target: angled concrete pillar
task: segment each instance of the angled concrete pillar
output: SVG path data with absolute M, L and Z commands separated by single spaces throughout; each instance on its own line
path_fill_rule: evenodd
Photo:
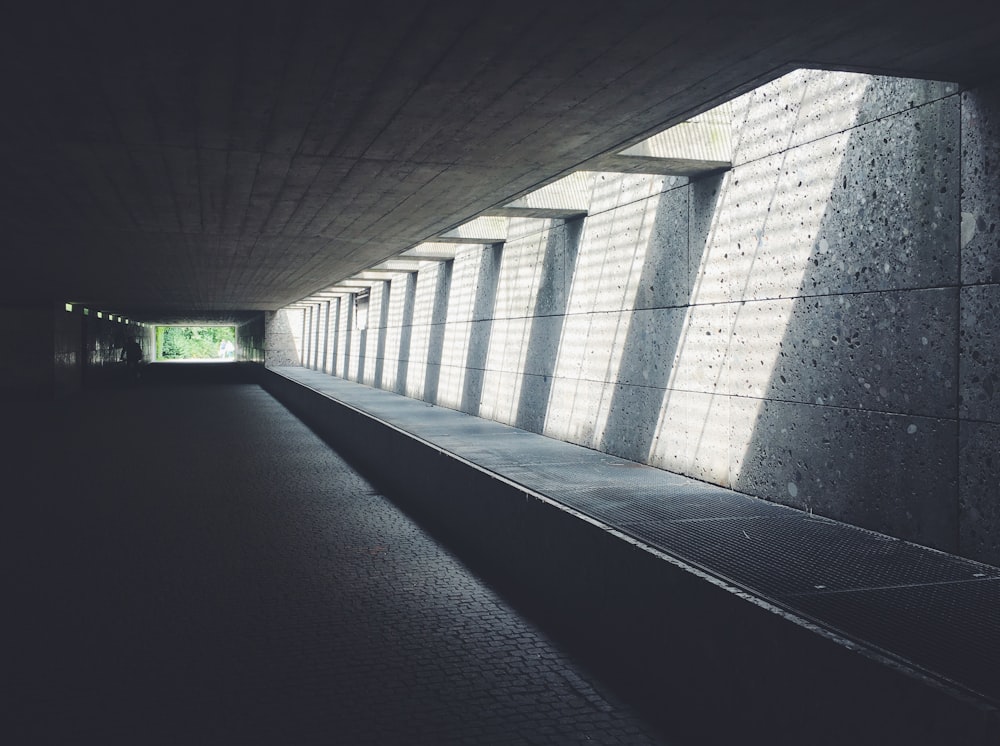
M 311 303 L 305 310 L 303 316 L 302 341 L 302 352 L 300 362 L 301 366 L 308 367 L 310 358 L 311 344 L 312 315 L 313 311 Z
M 324 372 L 327 372 L 327 361 L 329 338 L 330 306 L 330 301 L 323 301 L 321 304 L 321 324 L 319 330 L 320 338 L 320 342 L 317 346 L 320 351 L 316 368 Z
M 349 375 L 350 361 L 354 342 L 353 338 L 354 316 L 354 294 L 348 294 L 343 297 L 338 322 L 338 353 L 334 374 L 346 379 Z

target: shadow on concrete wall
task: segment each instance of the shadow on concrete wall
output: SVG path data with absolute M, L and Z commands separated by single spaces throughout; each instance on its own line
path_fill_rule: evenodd
M 493 244 L 484 248 L 481 254 L 476 283 L 473 291 L 475 298 L 465 365 L 465 374 L 461 400 L 461 410 L 474 415 L 479 415 L 485 371 L 493 325 L 498 285 L 502 260 L 503 244 Z
M 340 316 L 344 325 L 343 342 L 341 353 L 342 364 L 337 374 L 348 380 L 350 376 L 351 357 L 355 340 L 354 327 L 354 298 L 354 294 L 346 296 L 343 300 L 343 304 Z
M 377 312 L 377 333 L 375 361 L 375 367 L 373 375 L 373 386 L 377 388 L 383 388 L 383 375 L 385 358 L 386 332 L 388 317 L 390 294 L 392 290 L 392 284 L 388 281 L 382 281 Z
M 339 335 L 342 298 L 336 298 L 330 302 L 330 312 L 328 330 L 329 360 L 329 373 L 336 376 L 338 372 L 337 358 L 339 349 Z
M 441 366 L 443 355 L 448 306 L 450 297 L 454 260 L 449 260 L 438 264 L 435 288 L 433 292 L 433 307 L 428 341 L 423 398 L 426 402 L 437 403 L 438 389 L 441 376 Z
M 642 266 L 635 306 L 622 349 L 622 357 L 599 449 L 624 458 L 641 462 L 646 462 L 654 439 L 675 355 L 684 329 L 685 307 L 691 300 L 691 267 L 697 267 L 704 251 L 711 221 L 697 219 L 699 215 L 713 215 L 718 201 L 723 175 L 717 174 L 693 181 L 686 188 L 663 191 L 656 209 L 654 224 Z M 679 254 L 687 259 L 679 266 L 675 259 Z M 684 200 L 683 210 L 679 213 L 677 201 Z M 684 242 L 684 246 L 668 245 L 678 241 Z
M 355 337 L 357 344 L 357 350 L 358 368 L 356 376 L 353 380 L 363 384 L 365 377 L 367 358 L 367 349 L 368 325 L 363 329 L 358 329 Z M 368 318 L 370 318 L 370 310 Z
M 331 314 L 331 301 L 324 301 L 322 309 L 322 325 L 318 331 L 322 337 L 321 352 L 317 367 L 318 370 L 328 373 L 329 337 Z
M 411 341 L 417 278 L 416 272 L 406 274 L 402 280 L 404 297 L 401 318 L 400 336 L 397 367 L 394 392 L 406 395 L 406 381 L 408 372 L 410 348 Z M 400 280 L 396 280 L 393 285 L 397 284 Z
M 312 308 L 310 307 L 303 310 L 302 318 L 301 341 L 301 356 L 299 362 L 303 367 L 309 367 L 310 355 L 311 324 Z
M 583 217 L 550 226 L 543 257 L 541 275 L 533 309 L 530 314 L 531 326 L 523 359 L 532 372 L 523 371 L 515 422 L 515 427 L 539 433 L 543 430 L 548 402 L 559 349 L 558 341 L 561 335 L 569 300 L 569 291 L 575 271 L 585 221 Z
M 957 550 L 958 521 L 957 468 L 957 344 L 959 245 L 959 104 L 955 96 L 852 129 L 832 180 L 832 190 L 803 267 L 799 291 L 792 300 L 747 302 L 739 307 L 733 338 L 761 348 L 745 350 L 745 365 L 734 369 L 734 388 L 747 388 L 748 396 L 733 398 L 732 459 L 735 489 L 947 551 Z M 884 91 L 867 88 L 857 108 L 863 122 L 883 104 Z M 775 201 L 794 205 L 798 196 L 791 192 Z M 789 241 L 780 246 L 791 254 L 798 248 Z M 756 365 L 763 379 L 756 384 L 751 369 Z M 775 271 L 772 262 L 757 265 Z

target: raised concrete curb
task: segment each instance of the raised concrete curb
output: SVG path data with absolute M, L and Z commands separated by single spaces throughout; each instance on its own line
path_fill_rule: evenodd
M 261 384 L 390 495 L 432 529 L 465 560 L 516 601 L 651 718 L 661 714 L 661 724 L 706 743 L 731 743 L 735 737 L 747 742 L 831 744 L 991 744 L 1000 742 L 1000 720 L 996 708 L 874 651 L 852 643 L 545 497 L 526 486 L 501 477 L 418 436 L 307 385 L 311 371 L 296 372 L 297 379 L 268 369 L 262 373 Z M 662 710 L 685 713 L 683 720 L 663 723 Z

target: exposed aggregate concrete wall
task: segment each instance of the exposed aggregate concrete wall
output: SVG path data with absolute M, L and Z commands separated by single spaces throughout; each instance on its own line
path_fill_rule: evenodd
M 302 330 L 304 312 L 297 309 L 284 309 L 274 312 L 265 312 L 264 319 L 264 363 L 269 366 L 301 365 L 303 361 Z
M 588 217 L 571 221 L 513 218 L 505 244 L 460 246 L 456 258 L 373 286 L 366 330 L 352 330 L 341 314 L 336 342 L 344 361 L 338 375 L 559 438 L 987 562 L 1000 563 L 1000 394 L 996 394 L 1000 345 L 993 331 L 1000 303 L 1000 85 L 962 92 L 952 84 L 800 70 L 733 101 L 733 169 L 723 175 L 698 179 L 640 174 L 593 173 Z

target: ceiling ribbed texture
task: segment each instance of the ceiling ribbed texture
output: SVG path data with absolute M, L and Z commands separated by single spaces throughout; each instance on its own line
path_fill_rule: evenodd
M 164 3 L 156 14 L 127 5 L 98 12 L 82 3 L 56 10 L 33 7 L 6 18 L 0 45 L 3 110 L 0 122 L 1 302 L 76 301 L 142 316 L 279 308 L 581 165 L 594 156 L 622 147 L 783 71 L 789 64 L 806 63 L 968 80 L 997 67 L 998 24 L 951 7 L 947 17 L 906 3 L 839 3 L 763 2 L 740 4 L 646 2 L 600 3 L 377 2 L 339 3 L 202 4 Z

